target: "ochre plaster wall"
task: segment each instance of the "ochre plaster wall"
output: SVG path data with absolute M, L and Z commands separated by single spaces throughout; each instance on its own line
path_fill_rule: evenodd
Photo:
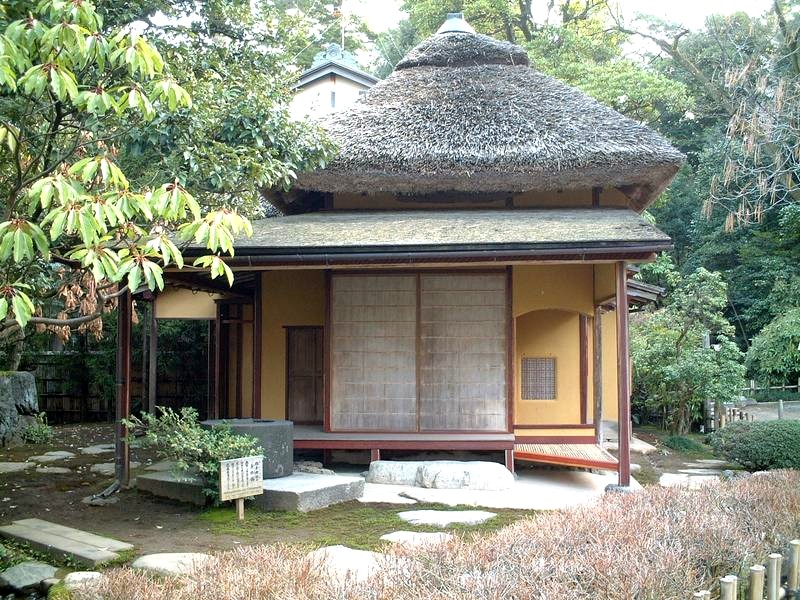
M 592 315 L 594 306 L 593 299 L 593 280 L 592 265 L 584 264 L 563 264 L 559 265 L 522 265 L 513 267 L 513 311 L 515 318 L 534 310 L 550 309 L 565 310 Z
M 214 319 L 216 314 L 216 308 L 214 300 L 220 296 L 203 292 L 194 292 L 188 289 L 168 287 L 156 296 L 155 304 L 156 310 L 156 317 L 160 319 Z
M 286 337 L 285 326 L 323 326 L 325 318 L 325 275 L 323 270 L 304 270 L 288 271 L 270 271 L 262 273 L 262 348 L 261 397 L 262 418 L 285 418 L 286 382 Z

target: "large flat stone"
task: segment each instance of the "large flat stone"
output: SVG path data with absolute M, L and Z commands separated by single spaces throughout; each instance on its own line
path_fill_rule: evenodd
M 332 505 L 357 499 L 362 495 L 364 487 L 364 481 L 362 477 L 336 475 L 301 473 L 295 473 L 290 476 L 277 479 L 264 480 L 264 494 L 255 497 L 255 504 L 265 510 L 281 510 L 307 512 L 320 509 Z
M 78 589 L 83 589 L 91 587 L 101 582 L 106 577 L 102 573 L 95 571 L 75 571 L 67 574 L 63 579 L 63 583 L 66 588 L 71 591 Z
M 505 490 L 514 485 L 514 476 L 506 467 L 498 463 L 483 461 L 464 461 L 434 460 L 432 461 L 376 461 L 372 462 L 366 479 L 368 483 L 375 484 L 406 485 L 437 489 Z
M 0 474 L 3 474 L 20 472 L 35 466 L 35 463 L 31 462 L 0 462 Z
M 447 527 L 454 524 L 475 525 L 481 524 L 495 517 L 497 514 L 486 511 L 458 511 L 436 510 L 418 510 L 414 511 L 405 511 L 397 514 L 403 520 L 413 525 L 426 525 L 440 527 Z
M 13 566 L 3 572 L 0 576 L 0 587 L 8 587 L 23 593 L 39 590 L 41 584 L 43 580 L 54 577 L 58 569 L 45 563 L 33 561 L 28 561 Z
M 362 583 L 381 570 L 381 563 L 389 558 L 387 555 L 371 551 L 351 549 L 342 545 L 334 545 L 320 548 L 309 553 L 306 558 L 314 571 L 323 573 L 327 576 L 336 580 L 339 584 L 354 583 Z
M 204 482 L 199 476 L 183 473 L 176 473 L 172 471 L 154 471 L 139 475 L 136 479 L 136 486 L 138 490 L 147 492 L 156 496 L 193 504 L 197 506 L 205 506 L 208 502 L 208 496 L 203 492 Z
M 0 527 L 0 536 L 16 540 L 27 544 L 34 548 L 60 558 L 69 558 L 75 561 L 93 566 L 120 558 L 118 552 L 129 550 L 134 547 L 130 544 L 39 519 L 23 519 L 14 522 L 10 525 Z
M 80 448 L 80 453 L 87 455 L 96 455 L 108 453 L 111 453 L 115 451 L 115 444 L 98 444 L 96 445 Z
M 73 473 L 71 469 L 65 467 L 45 466 L 40 466 L 35 469 L 36 473 L 49 474 L 66 474 Z
M 131 568 L 149 571 L 161 575 L 180 575 L 190 573 L 194 568 L 211 559 L 210 554 L 186 552 L 184 553 L 160 553 L 141 556 L 131 564 Z
M 92 465 L 90 469 L 90 472 L 105 476 L 114 476 L 116 467 L 115 463 L 111 462 L 112 463 L 100 463 Z M 139 467 L 141 463 L 134 461 L 130 461 L 130 469 L 135 469 Z

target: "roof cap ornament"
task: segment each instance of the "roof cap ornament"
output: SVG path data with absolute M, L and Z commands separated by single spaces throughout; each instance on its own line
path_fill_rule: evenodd
M 464 18 L 463 13 L 459 12 L 448 13 L 445 21 L 436 32 L 437 34 L 450 33 L 475 33 L 475 31 Z

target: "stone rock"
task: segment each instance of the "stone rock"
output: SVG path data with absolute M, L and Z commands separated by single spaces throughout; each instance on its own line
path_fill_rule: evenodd
M 605 493 L 629 494 L 638 490 L 632 486 L 628 486 L 616 484 L 608 484 L 605 488 Z
M 509 489 L 514 484 L 514 476 L 506 467 L 498 463 L 479 461 L 462 462 L 458 461 L 432 461 L 423 463 L 419 468 L 416 475 L 416 485 L 420 487 L 439 489 L 501 490 Z
M 177 467 L 175 461 L 168 461 L 160 461 L 147 466 L 143 469 L 147 471 L 160 472 L 167 472 L 175 470 Z
M 0 462 L 0 474 L 4 474 L 11 473 L 20 472 L 35 466 L 35 463 L 29 462 Z
M 496 513 L 476 510 L 458 511 L 436 510 L 416 510 L 414 511 L 406 511 L 398 513 L 398 517 L 407 522 L 413 525 L 426 525 L 440 527 L 447 527 L 453 524 L 476 525 L 481 524 L 495 517 Z
M 189 473 L 177 473 L 171 470 L 166 471 L 154 471 L 139 475 L 136 479 L 136 486 L 138 490 L 152 494 L 156 496 L 193 504 L 197 506 L 205 506 L 210 499 L 204 492 L 205 483 L 200 476 Z
M 320 548 L 306 555 L 306 560 L 311 563 L 313 569 L 326 575 L 341 584 L 352 583 L 362 583 L 381 570 L 381 563 L 391 558 L 387 555 L 370 551 L 352 549 L 339 544 Z
M 87 496 L 82 499 L 82 503 L 86 504 L 90 506 L 101 507 L 116 504 L 119 500 L 118 496 L 114 495 L 114 496 L 105 497 L 95 496 Z
M 11 588 L 19 592 L 28 592 L 40 589 L 40 585 L 43 580 L 54 577 L 57 571 L 55 567 L 45 563 L 34 561 L 27 561 L 16 565 L 4 571 L 0 575 L 0 586 Z
M 80 452 L 85 455 L 96 455 L 108 453 L 113 453 L 115 450 L 115 444 L 99 444 L 91 446 L 88 447 L 80 448 Z
M 40 463 L 50 463 L 75 457 L 75 454 L 67 451 L 53 451 L 37 456 L 33 456 L 28 459 L 28 461 Z
M 293 468 L 294 447 L 293 434 L 293 422 L 285 420 L 277 420 L 244 418 L 246 419 L 208 420 L 201 423 L 205 427 L 214 427 L 224 423 L 236 434 L 254 436 L 263 450 L 263 478 L 270 479 L 291 476 Z
M 325 468 L 321 462 L 313 461 L 299 461 L 294 463 L 293 472 L 331 475 L 336 475 L 333 470 Z
M 102 581 L 105 577 L 102 573 L 94 571 L 75 571 L 67 574 L 63 580 L 64 586 L 71 591 L 80 588 L 89 587 Z
M 35 417 L 39 412 L 35 378 L 32 372 L 17 371 L 0 374 L 0 446 L 20 441 L 22 432 L 28 427 L 35 423 Z
M 210 555 L 203 553 L 186 552 L 184 553 L 160 553 L 141 556 L 131 564 L 131 568 L 149 571 L 161 575 L 180 575 L 190 573 L 194 568 L 211 559 Z
M 115 463 L 111 462 L 112 463 L 100 463 L 92 465 L 90 472 L 106 476 L 113 476 L 115 473 Z M 140 463 L 135 461 L 131 461 L 130 465 L 130 469 L 135 469 L 139 467 Z
M 405 546 L 411 547 L 435 545 L 447 542 L 453 539 L 453 534 L 442 532 L 431 533 L 427 532 L 397 531 L 395 532 L 383 535 L 380 539 Z
M 263 488 L 265 493 L 254 497 L 254 504 L 264 510 L 283 510 L 307 512 L 327 507 L 332 505 L 357 499 L 363 494 L 364 486 L 364 480 L 359 477 L 339 475 L 323 475 L 307 473 L 294 473 L 287 477 L 265 480 Z
M 72 472 L 72 470 L 68 468 L 64 467 L 44 466 L 40 466 L 35 469 L 36 473 L 49 474 L 68 474 Z
M 367 483 L 397 485 L 407 485 L 411 486 L 416 485 L 417 472 L 423 463 L 422 461 L 395 461 L 379 460 L 371 462 L 366 479 Z

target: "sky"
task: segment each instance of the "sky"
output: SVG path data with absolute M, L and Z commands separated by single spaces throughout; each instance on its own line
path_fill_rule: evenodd
M 637 13 L 648 14 L 678 23 L 690 29 L 698 29 L 702 27 L 706 17 L 711 14 L 728 14 L 739 11 L 744 11 L 756 16 L 764 13 L 770 6 L 772 0 L 618 0 L 623 18 L 634 19 Z M 382 31 L 395 25 L 404 16 L 400 8 L 401 0 L 345 0 L 345 8 L 363 17 L 374 31 Z M 543 1 L 533 3 L 544 5 Z

